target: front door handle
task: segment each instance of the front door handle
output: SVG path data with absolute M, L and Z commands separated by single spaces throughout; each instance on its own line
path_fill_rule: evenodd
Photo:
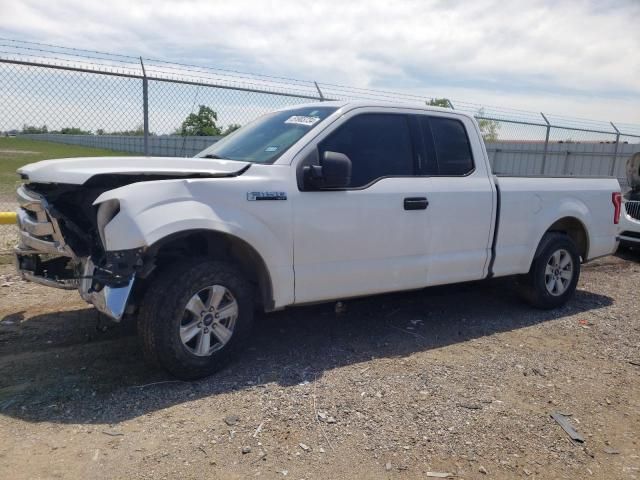
M 408 197 L 404 199 L 404 210 L 424 210 L 428 207 L 429 203 L 426 197 Z

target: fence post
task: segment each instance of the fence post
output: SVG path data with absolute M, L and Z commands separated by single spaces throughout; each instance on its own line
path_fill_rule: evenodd
M 617 158 L 617 156 L 619 148 L 620 132 L 613 122 L 610 122 L 616 133 L 616 138 L 614 152 L 613 159 L 610 172 L 610 176 L 615 176 L 615 169 Z
M 541 171 L 541 174 L 544 174 L 546 165 L 546 160 L 548 151 L 548 147 L 550 134 L 550 129 L 551 125 L 544 113 L 540 112 L 540 113 L 546 124 L 546 135 L 543 155 Z
M 325 100 L 322 92 L 317 82 L 315 81 L 314 80 L 314 84 L 317 90 L 319 95 L 319 99 L 321 102 Z
M 140 61 L 142 69 L 143 77 L 143 118 L 144 140 L 144 155 L 146 156 L 150 155 L 149 148 L 149 129 L 148 106 L 148 81 L 142 57 L 140 57 Z

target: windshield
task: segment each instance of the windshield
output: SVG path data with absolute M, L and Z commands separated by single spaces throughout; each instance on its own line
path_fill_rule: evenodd
M 239 129 L 196 155 L 200 158 L 218 158 L 259 163 L 272 163 L 286 151 L 303 136 L 336 110 L 338 107 L 309 107 L 285 110 L 268 114 Z

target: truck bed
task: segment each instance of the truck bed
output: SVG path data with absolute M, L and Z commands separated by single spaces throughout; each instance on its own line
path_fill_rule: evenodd
M 621 190 L 617 179 L 592 177 L 528 177 L 494 176 L 498 190 L 499 211 L 497 222 L 497 234 L 494 251 L 493 275 L 498 276 L 525 273 L 529 270 L 533 256 L 542 236 L 549 226 L 567 217 L 574 217 L 582 223 L 587 237 L 586 251 L 582 261 L 587 261 L 610 253 L 615 250 L 617 226 L 613 221 L 614 210 L 611 198 L 612 193 Z

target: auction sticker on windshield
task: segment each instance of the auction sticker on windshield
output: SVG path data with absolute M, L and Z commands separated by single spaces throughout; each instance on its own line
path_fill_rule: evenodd
M 290 124 L 295 124 L 307 126 L 311 126 L 318 122 L 320 119 L 319 117 L 309 116 L 291 116 L 283 123 Z

